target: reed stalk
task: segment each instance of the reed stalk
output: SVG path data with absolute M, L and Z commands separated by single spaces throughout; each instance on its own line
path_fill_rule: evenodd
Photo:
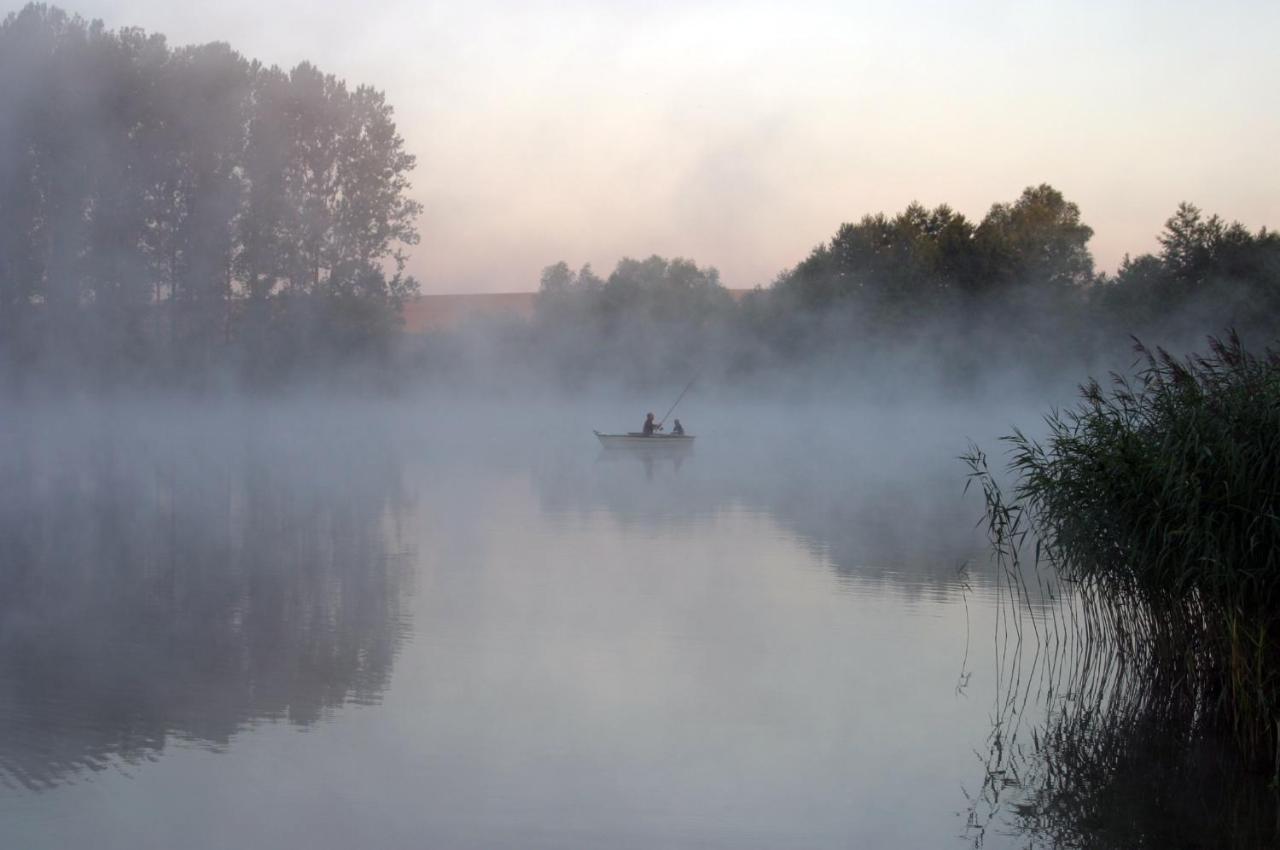
M 976 447 L 965 457 L 985 496 L 987 531 L 1011 581 L 1028 583 L 1024 552 L 1033 547 L 1036 581 L 1045 562 L 1077 598 L 1069 620 L 1051 620 L 1048 640 L 1071 642 L 1076 688 L 1104 681 L 1112 703 L 1179 720 L 1190 735 L 1197 729 L 1230 736 L 1248 763 L 1273 770 L 1280 759 L 1280 355 L 1254 355 L 1233 334 L 1209 340 L 1209 353 L 1182 359 L 1136 344 L 1139 360 L 1133 376 L 1113 375 L 1109 389 L 1093 380 L 1082 386 L 1077 406 L 1046 416 L 1047 435 L 1036 440 L 1017 430 L 1008 437 L 1010 497 L 990 472 L 985 455 Z

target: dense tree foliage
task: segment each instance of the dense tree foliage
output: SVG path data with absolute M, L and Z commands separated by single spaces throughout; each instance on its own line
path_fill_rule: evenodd
M 1080 221 L 1079 209 L 1049 185 L 1028 188 L 1014 204 L 996 204 L 977 226 L 944 204 L 931 211 L 916 203 L 891 219 L 883 214 L 865 216 L 858 224 L 843 224 L 830 242 L 815 248 L 808 258 L 779 278 L 778 288 L 794 296 L 798 304 L 822 307 L 843 299 L 857 299 L 859 311 L 879 321 L 911 318 L 957 304 L 960 299 L 993 294 L 1005 295 L 1024 287 L 1062 290 L 1090 283 L 1093 276 L 1093 262 L 1086 245 L 1093 232 Z
M 720 283 L 718 272 L 713 268 L 699 268 L 693 261 L 652 256 L 644 260 L 622 259 L 607 279 L 600 279 L 588 264 L 575 274 L 564 261 L 544 269 L 540 285 L 540 309 L 546 319 L 557 320 L 567 311 L 577 314 L 576 318 L 597 321 L 611 327 L 625 321 L 640 320 L 680 326 L 698 326 L 729 307 L 733 299 Z
M 606 280 L 599 277 L 588 264 L 575 273 L 564 261 L 547 268 L 542 273 L 534 328 L 535 344 L 542 355 L 550 354 L 554 367 L 571 382 L 603 369 L 641 380 L 676 371 L 687 371 L 706 348 L 705 339 L 709 333 L 728 330 L 726 323 L 733 319 L 733 298 L 720 282 L 716 269 L 699 267 L 691 261 L 653 256 L 643 260 L 623 258 Z
M 1196 206 L 1184 202 L 1167 222 L 1159 238 L 1161 249 L 1157 254 L 1125 259 L 1115 278 L 1105 278 L 1091 293 L 1097 314 L 1105 316 L 1110 326 L 1145 329 L 1165 327 L 1180 340 L 1215 328 L 1236 327 L 1248 341 L 1271 343 L 1280 329 L 1280 235 L 1264 228 L 1253 234 L 1240 223 L 1227 223 L 1214 214 L 1206 218 Z
M 624 260 L 606 281 L 586 267 L 575 273 L 563 262 L 544 270 L 539 299 L 538 348 L 563 352 L 566 336 L 589 340 L 588 350 L 611 370 L 642 362 L 646 373 L 654 371 L 650 349 L 680 348 L 683 362 L 710 363 L 735 373 L 791 364 L 820 362 L 857 371 L 908 356 L 960 387 L 1000 364 L 1034 372 L 1128 358 L 1129 338 L 1134 334 L 1186 351 L 1207 335 L 1235 327 L 1251 346 L 1265 347 L 1280 335 L 1280 236 L 1264 229 L 1254 233 L 1183 203 L 1165 225 L 1159 255 L 1127 259 L 1114 277 L 1096 273 L 1088 244 L 1092 234 L 1077 207 L 1052 186 L 1029 187 L 1013 203 L 998 203 L 976 224 L 946 205 L 931 209 L 915 203 L 893 216 L 878 213 L 844 225 L 796 266 L 781 273 L 772 285 L 735 299 L 722 289 L 714 269 L 700 271 L 689 261 Z
M 0 355 L 18 374 L 163 377 L 199 381 L 221 368 L 264 379 L 316 358 L 376 353 L 397 326 L 400 300 L 417 286 L 404 272 L 404 246 L 415 243 L 417 204 L 405 197 L 414 158 L 406 153 L 383 94 L 364 86 L 353 88 L 305 63 L 288 72 L 247 60 L 222 43 L 171 49 L 162 36 L 131 29 L 113 31 L 50 7 L 32 4 L 0 23 L 0 291 Z

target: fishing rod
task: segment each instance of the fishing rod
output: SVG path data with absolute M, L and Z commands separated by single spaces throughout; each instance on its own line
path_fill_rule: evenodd
M 688 391 L 698 379 L 696 374 L 684 388 L 670 408 L 658 423 L 659 428 L 671 414 Z

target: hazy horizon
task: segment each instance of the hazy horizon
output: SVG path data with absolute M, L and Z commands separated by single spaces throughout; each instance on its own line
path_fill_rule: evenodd
M 368 84 L 387 92 L 408 150 L 419 158 L 411 195 L 426 205 L 409 268 L 426 293 L 516 292 L 536 290 L 539 270 L 559 259 L 609 270 L 620 256 L 684 256 L 717 268 L 730 289 L 764 285 L 832 235 L 839 224 L 875 212 L 947 202 L 974 221 L 1030 184 L 1051 183 L 1077 204 L 1095 234 L 1090 246 L 1100 269 L 1113 271 L 1124 255 L 1154 250 L 1161 225 L 1183 199 L 1254 229 L 1280 221 L 1280 171 L 1263 167 L 1280 138 L 1280 116 L 1263 105 L 1275 101 L 1280 60 L 1267 44 L 1280 21 L 1278 8 L 1253 2 L 1226 4 L 1205 18 L 1189 3 L 1072 6 L 985 3 L 963 9 L 916 2 L 892 9 L 809 3 L 801 7 L 714 4 L 478 4 L 461 10 L 438 4 L 329 5 L 321 16 L 297 3 L 187 7 L 144 0 L 85 0 L 64 8 L 113 28 L 135 26 L 165 35 L 173 45 L 224 40 L 250 58 L 287 68 L 306 59 L 352 84 Z

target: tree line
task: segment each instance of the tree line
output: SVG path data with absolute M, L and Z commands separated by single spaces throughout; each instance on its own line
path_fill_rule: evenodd
M 33 3 L 0 23 L 0 381 L 52 385 L 103 381 L 205 386 L 215 377 L 266 385 L 370 362 L 386 377 L 459 368 L 467 346 L 433 339 L 403 357 L 397 342 L 403 301 L 418 289 L 404 269 L 420 205 L 407 196 L 414 158 L 406 152 L 384 94 L 368 86 L 353 87 L 305 62 L 288 71 L 246 59 L 223 43 L 171 48 L 162 36 L 128 28 L 113 31 L 50 6 Z M 1000 360 L 1052 366 L 1094 360 L 1135 334 L 1185 350 L 1231 326 L 1255 347 L 1275 340 L 1280 304 L 1280 237 L 1265 228 L 1255 232 L 1183 204 L 1166 223 L 1157 253 L 1126 259 L 1114 276 L 1096 272 L 1080 210 L 1054 187 L 1041 184 L 972 221 L 948 206 L 911 205 L 897 215 L 875 214 L 847 224 L 768 285 L 739 298 L 724 290 L 716 270 L 685 259 L 623 259 L 608 276 L 561 262 L 544 270 L 533 323 L 491 329 L 483 345 L 506 373 L 513 358 L 573 383 L 596 375 L 647 381 L 708 366 L 736 376 L 820 361 L 869 370 L 885 358 L 924 357 L 958 380 Z
M 13 378 L 200 381 L 217 372 L 268 381 L 319 360 L 381 354 L 398 326 L 400 301 L 417 287 L 404 272 L 405 247 L 416 243 L 417 204 L 406 196 L 414 158 L 406 152 L 383 93 L 367 86 L 353 87 L 305 62 L 288 71 L 247 59 L 222 43 L 172 48 L 162 36 L 130 28 L 114 30 L 42 4 L 31 4 L 0 22 L 0 358 Z
M 571 329 L 613 367 L 623 363 L 646 374 L 677 366 L 671 357 L 655 365 L 651 349 L 671 351 L 687 370 L 717 359 L 728 373 L 831 359 L 880 365 L 907 352 L 928 361 L 945 377 L 964 380 L 1002 361 L 1045 371 L 1068 365 L 1093 366 L 1129 351 L 1132 335 L 1186 351 L 1198 346 L 1207 335 L 1234 328 L 1255 348 L 1271 345 L 1280 335 L 1280 235 L 1264 228 L 1254 232 L 1184 202 L 1164 224 L 1157 253 L 1125 258 L 1115 275 L 1097 271 L 1088 245 L 1093 233 L 1076 206 L 1050 185 L 1029 187 L 1013 202 L 995 204 L 976 224 L 945 204 L 932 209 L 913 203 L 897 215 L 873 214 L 839 227 L 834 236 L 772 282 L 735 300 L 721 286 L 717 272 L 686 260 L 623 260 L 608 278 L 601 278 L 588 266 L 575 273 L 563 261 L 543 271 L 533 347 L 560 357 L 559 369 L 584 371 L 582 351 L 565 351 L 564 332 Z

